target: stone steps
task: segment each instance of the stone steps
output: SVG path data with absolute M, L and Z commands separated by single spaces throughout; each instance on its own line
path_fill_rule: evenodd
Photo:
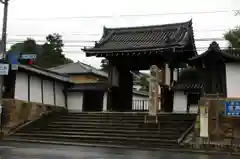
M 51 135 L 49 134 L 63 135 L 67 135 L 86 136 L 84 135 L 93 136 L 106 136 L 106 133 L 108 136 L 115 137 L 134 137 L 145 138 L 149 138 L 168 139 L 178 139 L 178 134 L 176 133 L 154 133 L 156 134 L 150 133 L 151 134 L 145 133 L 138 133 L 140 132 L 132 133 L 127 133 L 109 132 L 85 132 L 67 131 L 61 131 L 61 132 L 54 130 L 56 131 L 48 131 L 41 130 L 37 131 L 32 131 L 25 133 L 27 132 L 22 132 L 20 131 L 14 135 L 20 136 L 21 135 L 27 135 L 32 136 L 30 135 L 46 134 Z
M 16 142 L 29 143 L 27 142 L 34 143 L 54 144 L 64 145 L 68 145 L 85 146 L 113 147 L 132 148 L 138 149 L 139 148 L 147 149 L 162 148 L 170 148 L 168 147 L 175 148 L 179 148 L 180 146 L 174 141 L 168 141 L 170 140 L 159 142 L 144 142 L 142 141 L 134 142 L 130 140 L 120 140 L 116 141 L 108 140 L 99 140 L 99 138 L 90 140 L 86 140 L 76 141 L 74 138 L 73 140 L 68 138 L 44 138 L 28 137 L 30 136 L 24 137 L 17 137 L 13 136 L 15 137 L 8 138 L 3 141 L 8 142 Z
M 87 119 L 83 118 L 84 119 L 78 118 L 80 119 L 76 118 L 60 118 L 55 121 L 61 122 L 65 122 L 69 121 L 74 122 L 95 122 L 108 123 L 112 122 L 110 123 L 143 123 L 144 121 L 144 119 L 132 120 L 134 119 L 103 119 L 105 118 L 101 119 L 99 119 L 85 118 Z M 163 121 L 159 120 L 157 121 L 161 124 L 185 124 L 192 123 L 192 120 L 188 121 L 180 121 L 176 123 L 176 121 L 165 121 L 165 118 Z
M 106 134 L 95 134 L 91 133 L 87 134 L 69 134 L 57 133 L 59 134 L 53 133 L 49 133 L 45 134 L 41 133 L 19 133 L 21 132 L 17 133 L 14 135 L 21 137 L 21 136 L 30 137 L 35 137 L 54 138 L 65 138 L 72 139 L 76 141 L 87 140 L 92 140 L 96 139 L 103 140 L 110 140 L 115 141 L 129 140 L 137 142 L 139 141 L 140 142 L 144 141 L 147 142 L 160 142 L 156 139 L 161 139 L 161 141 L 174 142 L 176 141 L 176 137 L 178 136 L 174 135 L 175 138 L 170 138 L 173 136 L 165 137 L 166 138 L 159 136 L 151 136 L 151 137 L 147 135 L 143 136 L 137 136 L 139 135 L 131 136 L 127 136 L 127 137 L 120 134 L 119 135 L 115 134 L 116 135 Z M 119 136 L 120 135 L 122 136 Z
M 170 131 L 174 131 L 179 132 L 184 131 L 187 129 L 184 127 L 180 127 L 176 129 L 176 126 L 175 128 L 170 126 L 162 127 L 154 128 L 156 127 L 139 127 L 141 126 L 135 127 L 127 127 L 124 125 L 110 125 L 112 126 L 106 125 L 74 125 L 70 125 L 64 124 L 66 125 L 58 124 L 49 124 L 48 127 L 57 129 L 60 128 L 70 129 L 73 128 L 79 129 L 79 131 L 86 129 L 92 130 L 92 131 L 97 129 L 99 130 L 103 129 L 108 130 L 125 130 L 127 131 L 132 130 L 143 131 L 141 130 L 150 131 L 166 131 L 164 130 Z
M 52 129 L 57 129 L 61 128 L 66 129 L 77 129 L 79 131 L 89 130 L 92 131 L 112 130 L 114 131 L 118 130 L 133 131 L 153 131 L 157 132 L 168 131 L 174 131 L 178 132 L 181 131 L 185 131 L 185 127 L 180 127 L 176 130 L 177 129 L 170 126 L 166 127 L 153 128 L 149 127 L 150 128 L 140 127 L 127 127 L 124 125 L 108 126 L 110 125 L 70 125 L 64 124 L 66 125 L 56 124 L 50 124 L 46 127 Z M 23 129 L 28 131 L 32 129 L 33 128 L 25 128 Z
M 68 129 L 61 127 L 57 127 L 59 128 L 53 127 L 46 127 L 44 128 L 29 128 L 27 131 L 32 133 L 33 132 L 46 131 L 50 132 L 54 131 L 65 132 L 82 132 L 86 133 L 93 132 L 110 133 L 128 134 L 153 134 L 151 135 L 159 134 L 157 135 L 161 134 L 165 135 L 170 134 L 178 134 L 178 132 L 171 131 L 173 130 L 171 128 L 170 130 L 168 129 L 156 130 L 152 130 L 134 129 L 130 130 L 120 129 L 104 129 L 96 128 L 92 129 L 82 128 L 66 128 Z M 17 132 L 26 132 L 26 130 L 27 129 L 21 129 Z
M 152 126 L 144 123 L 144 113 L 111 113 L 77 113 L 72 113 L 64 114 L 46 122 L 44 126 L 39 127 L 37 124 L 29 125 L 19 130 L 15 134 L 4 139 L 4 141 L 29 142 L 44 143 L 59 143 L 65 145 L 79 145 L 83 144 L 98 145 L 106 145 L 117 146 L 155 148 L 166 147 L 177 147 L 179 146 L 177 142 L 178 138 L 191 126 L 194 121 L 194 115 L 174 114 L 159 114 L 158 118 L 161 119 L 159 124 Z
M 85 115 L 87 114 L 79 115 L 69 114 L 67 115 L 61 116 L 61 119 L 90 119 L 97 120 L 108 119 L 115 120 L 113 119 L 120 120 L 144 120 L 144 119 L 146 115 L 139 115 L 141 116 L 133 115 L 118 116 L 110 115 L 98 115 L 100 114 L 94 115 Z M 161 121 L 178 121 L 180 116 L 179 114 L 175 114 L 177 115 L 173 117 L 170 117 L 166 115 L 158 115 L 158 120 Z M 187 118 L 183 118 L 182 121 L 190 121 L 195 119 L 195 115 L 186 115 Z

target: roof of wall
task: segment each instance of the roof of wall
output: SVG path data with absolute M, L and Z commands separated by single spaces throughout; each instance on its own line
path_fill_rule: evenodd
M 18 64 L 19 69 L 24 69 L 22 70 L 28 71 L 44 76 L 56 79 L 57 80 L 65 82 L 69 82 L 72 83 L 72 82 L 69 76 L 68 75 L 55 72 L 45 69 L 42 68 L 37 66 L 31 65 L 26 65 Z
M 49 70 L 60 73 L 69 74 L 94 74 L 99 76 L 106 77 L 107 79 L 108 75 L 107 73 L 97 69 L 91 66 L 81 62 L 77 62 L 75 63 L 71 63 L 55 67 L 49 69 Z

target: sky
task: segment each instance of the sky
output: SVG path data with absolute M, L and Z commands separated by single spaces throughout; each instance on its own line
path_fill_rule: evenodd
M 133 26 L 156 25 L 179 22 L 183 22 L 192 19 L 195 39 L 217 38 L 217 41 L 221 47 L 227 47 L 227 42 L 219 39 L 223 38 L 223 33 L 230 29 L 240 24 L 240 16 L 234 16 L 233 10 L 240 10 L 240 0 L 169 0 L 165 1 L 159 0 L 9 0 L 8 29 L 7 34 L 8 44 L 8 48 L 13 44 L 24 40 L 28 37 L 32 37 L 40 44 L 44 42 L 46 35 L 53 33 L 58 33 L 62 35 L 65 46 L 64 49 L 64 54 L 68 57 L 75 61 L 81 61 L 98 68 L 100 67 L 101 58 L 89 57 L 85 57 L 85 53 L 80 50 L 84 46 L 94 46 L 94 41 L 98 41 L 101 37 L 103 27 L 126 27 Z M 211 41 L 201 41 L 195 40 L 199 55 L 208 47 Z M 3 17 L 3 5 L 0 4 L 0 17 Z M 214 11 L 228 11 L 230 12 L 200 13 L 195 12 L 211 12 Z M 143 16 L 121 16 L 123 15 L 145 15 Z M 174 13 L 189 13 L 187 14 L 172 14 Z M 0 21 L 0 25 L 2 26 L 2 21 Z

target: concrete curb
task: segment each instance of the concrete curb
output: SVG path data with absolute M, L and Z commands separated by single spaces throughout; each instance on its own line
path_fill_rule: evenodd
M 31 144 L 49 145 L 68 146 L 74 146 L 89 147 L 110 148 L 117 149 L 115 148 L 124 149 L 136 149 L 144 151 L 164 151 L 181 153 L 204 154 L 210 154 L 212 155 L 217 154 L 235 156 L 240 156 L 240 152 L 229 152 L 225 151 L 209 150 L 198 149 L 180 148 L 163 148 L 165 147 L 159 148 L 145 148 L 130 146 L 111 145 L 105 144 L 107 145 L 102 144 L 98 144 L 72 143 L 56 142 L 38 141 L 32 140 L 16 142 L 14 141 L 4 141 L 4 139 L 0 145 L 6 145 L 3 143 L 10 144 L 28 143 Z

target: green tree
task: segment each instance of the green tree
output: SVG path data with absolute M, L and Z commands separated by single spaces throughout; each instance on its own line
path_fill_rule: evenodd
M 21 53 L 26 54 L 38 54 L 38 50 L 37 52 L 38 47 L 36 41 L 30 38 L 26 38 L 28 39 L 23 42 L 23 46 L 21 52 Z
M 8 50 L 8 54 L 10 52 L 16 53 L 29 54 L 39 54 L 41 51 L 41 45 L 38 45 L 34 39 L 28 38 L 26 40 L 20 43 L 17 43 L 11 46 L 12 47 Z
M 149 82 L 147 78 L 147 76 L 141 76 L 140 79 L 140 84 L 142 88 L 139 90 L 148 91 L 149 91 Z
M 27 38 L 24 42 L 20 43 L 15 43 L 17 44 L 12 45 L 8 52 L 10 53 L 10 52 L 26 54 L 37 54 L 37 57 L 35 61 L 34 62 L 35 65 L 45 68 L 48 68 L 74 62 L 70 59 L 66 58 L 64 54 L 63 53 L 63 45 L 64 47 L 63 41 L 61 35 L 55 33 L 53 34 L 49 34 L 46 38 L 46 43 L 45 43 L 42 45 L 37 44 L 35 40 L 30 38 Z
M 106 59 L 102 59 L 101 62 L 101 70 L 106 72 L 110 71 L 109 70 L 108 60 Z
M 232 48 L 236 48 L 236 52 L 239 53 L 240 53 L 240 49 L 239 51 L 240 45 L 240 26 L 236 27 L 234 29 L 230 29 L 229 31 L 224 34 L 224 37 L 230 44 L 229 48 L 231 49 Z

